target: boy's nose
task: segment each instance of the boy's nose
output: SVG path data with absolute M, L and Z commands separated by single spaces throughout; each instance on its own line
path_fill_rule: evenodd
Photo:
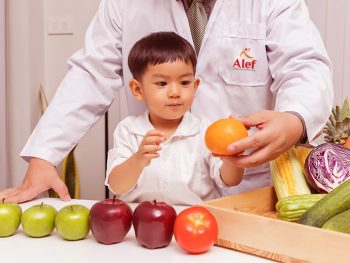
M 169 89 L 169 93 L 168 93 L 170 97 L 176 97 L 180 96 L 180 87 L 179 89 L 178 85 L 174 84 L 175 85 L 171 85 Z

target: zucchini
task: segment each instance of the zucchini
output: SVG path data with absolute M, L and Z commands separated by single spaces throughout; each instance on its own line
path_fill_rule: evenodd
M 325 222 L 336 215 L 350 209 L 350 180 L 347 180 L 327 194 L 325 197 L 320 200 L 313 206 L 304 213 L 299 220 L 299 223 L 312 226 L 318 227 L 322 227 Z
M 331 218 L 328 221 L 327 220 L 321 228 L 344 233 L 350 233 L 350 209 L 347 210 Z
M 276 203 L 277 217 L 280 219 L 287 221 L 296 222 L 300 217 L 303 214 L 312 206 L 323 197 L 327 194 L 303 194 L 301 195 L 296 195 L 290 196 L 283 198 Z

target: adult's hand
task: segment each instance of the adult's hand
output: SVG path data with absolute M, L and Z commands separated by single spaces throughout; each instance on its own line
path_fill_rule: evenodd
M 6 198 L 5 199 L 6 202 L 14 202 L 19 203 L 24 202 L 30 200 L 34 198 L 39 194 L 51 188 L 56 191 L 60 198 L 64 201 L 68 201 L 71 199 L 66 186 L 62 181 L 59 176 L 55 167 L 50 162 L 40 159 L 36 158 L 32 158 L 29 163 L 26 175 L 22 183 L 19 187 L 7 189 L 0 192 L 0 199 Z
M 228 150 L 232 153 L 232 156 L 220 156 L 224 159 L 228 160 L 238 167 L 244 168 L 251 167 L 255 167 L 274 159 L 283 152 L 287 150 L 298 142 L 303 132 L 303 125 L 300 119 L 295 115 L 291 113 L 270 111 L 265 110 L 247 116 L 243 116 L 239 118 L 247 128 L 255 127 L 258 129 L 255 133 L 228 146 Z M 250 154 L 235 155 L 247 150 L 251 150 Z

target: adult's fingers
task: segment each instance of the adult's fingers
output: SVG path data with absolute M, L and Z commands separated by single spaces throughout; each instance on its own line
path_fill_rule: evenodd
M 234 165 L 240 168 L 250 168 L 259 166 L 275 158 L 278 154 L 273 153 L 271 147 L 265 146 L 267 147 L 259 148 L 260 149 L 254 151 L 248 155 L 225 156 L 223 156 L 221 158 L 230 162 Z
M 263 110 L 262 112 L 253 113 L 255 114 L 246 115 L 238 117 L 238 118 L 247 128 L 259 126 L 266 121 L 266 117 L 267 117 Z
M 270 135 L 269 131 L 267 129 L 263 129 L 263 130 L 258 131 L 253 134 L 235 142 L 231 144 L 227 147 L 228 152 L 232 155 L 236 155 L 245 151 L 249 149 L 257 149 L 263 147 L 269 143 L 269 139 Z
M 0 199 L 1 199 L 7 195 L 12 195 L 10 194 L 18 189 L 16 188 L 10 188 L 6 189 L 0 192 Z
M 54 177 L 53 181 L 52 179 L 51 187 L 58 195 L 62 201 L 70 201 L 71 199 L 70 195 L 67 187 L 59 177 Z
M 21 189 L 20 188 L 6 197 L 5 196 L 5 201 L 8 202 L 20 203 L 34 199 L 37 196 L 38 192 L 31 188 Z
M 0 201 L 1 203 L 3 199 L 6 203 L 8 200 L 8 198 L 12 196 L 17 194 L 19 191 L 19 189 L 17 188 L 10 188 L 5 190 L 0 193 Z

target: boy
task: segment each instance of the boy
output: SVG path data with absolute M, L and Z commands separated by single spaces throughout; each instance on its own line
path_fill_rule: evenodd
M 172 32 L 159 32 L 147 36 L 136 42 L 129 54 L 128 62 L 133 78 L 129 83 L 130 91 L 137 100 L 143 100 L 149 109 L 139 116 L 130 116 L 119 123 L 114 134 L 114 148 L 109 151 L 108 158 L 106 183 L 113 192 L 126 202 L 139 202 L 146 200 L 156 199 L 173 204 L 195 204 L 201 201 L 218 197 L 217 187 L 222 188 L 239 184 L 245 171 L 217 158 L 212 156 L 204 144 L 204 134 L 209 124 L 208 120 L 194 116 L 189 112 L 195 93 L 200 81 L 195 77 L 196 59 L 196 53 L 190 44 L 183 38 Z

